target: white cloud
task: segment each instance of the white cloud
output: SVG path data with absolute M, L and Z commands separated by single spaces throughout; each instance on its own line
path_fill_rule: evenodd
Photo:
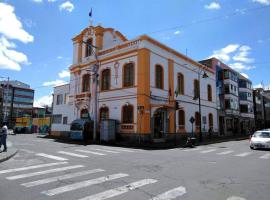
M 242 62 L 249 63 L 253 62 L 254 60 L 253 58 L 249 58 L 247 57 L 250 53 L 251 48 L 248 46 L 244 45 L 239 48 L 239 52 L 233 57 L 233 60 Z
M 255 2 L 265 5 L 270 5 L 270 0 L 253 0 L 253 2 Z
M 175 35 L 179 35 L 181 32 L 182 31 L 178 30 L 174 32 Z
M 39 3 L 43 2 L 43 0 L 31 0 L 34 2 Z
M 67 1 L 65 2 L 60 5 L 59 6 L 60 11 L 65 10 L 69 12 L 72 12 L 74 8 L 74 5 L 69 1 Z
M 41 85 L 46 86 L 54 86 L 52 87 L 57 86 L 63 85 L 67 83 L 66 81 L 57 79 L 58 80 L 45 82 Z
M 240 73 L 241 75 L 248 79 L 250 77 L 245 73 Z
M 236 44 L 230 44 L 225 47 L 219 50 L 215 50 L 211 56 L 209 57 L 214 57 L 221 60 L 221 61 L 226 62 L 230 61 L 230 59 L 231 59 L 229 54 L 233 53 L 234 52 L 238 49 L 240 45 Z
M 236 62 L 238 63 L 233 63 L 228 65 L 233 69 L 237 71 L 248 70 L 255 69 L 255 67 L 251 65 L 246 65 L 242 63 Z
M 205 9 L 213 10 L 217 10 L 221 8 L 220 4 L 216 2 L 212 2 L 208 5 L 203 6 L 205 7 Z
M 15 39 L 25 43 L 33 42 L 34 38 L 33 36 L 28 33 L 23 29 L 22 24 L 17 17 L 14 12 L 14 7 L 4 3 L 0 3 L 0 11 L 1 9 L 0 16 L 0 34 L 4 35 L 6 38 L 11 39 Z
M 262 88 L 266 90 L 270 90 L 270 84 L 265 84 L 267 85 L 263 84 L 263 86 L 261 82 L 260 84 L 257 84 L 252 87 L 255 88 Z
M 58 56 L 57 59 L 62 59 L 63 57 L 62 56 Z
M 29 64 L 27 57 L 24 53 L 14 50 L 11 48 L 16 48 L 16 44 L 15 43 L 10 41 L 11 40 L 17 40 L 22 42 L 25 43 L 33 42 L 34 38 L 33 36 L 28 33 L 23 29 L 22 24 L 15 14 L 14 11 L 14 7 L 11 6 L 5 3 L 0 3 L 0 11 L 1 9 L 0 16 L 0 69 L 6 69 L 20 71 L 21 69 L 21 64 Z
M 51 95 L 45 95 L 47 96 L 42 96 L 42 97 L 35 101 L 34 102 L 34 107 L 42 107 L 51 106 L 52 104 L 53 96 Z
M 67 70 L 63 70 L 59 73 L 58 74 L 60 78 L 63 78 L 70 77 L 70 72 Z

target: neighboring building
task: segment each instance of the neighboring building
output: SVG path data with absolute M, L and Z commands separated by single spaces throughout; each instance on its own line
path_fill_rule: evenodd
M 127 40 L 121 33 L 110 28 L 104 28 L 100 26 L 92 27 L 83 30 L 80 34 L 73 38 L 73 63 L 70 69 L 71 75 L 69 100 L 70 104 L 60 109 L 56 108 L 57 99 L 55 90 L 54 99 L 54 115 L 58 114 L 57 118 L 53 119 L 59 124 L 52 124 L 55 129 L 63 130 L 63 117 L 71 115 L 75 112 L 73 117 L 68 118 L 68 124 L 72 118 L 79 118 L 89 113 L 91 118 L 93 118 L 94 109 L 94 84 L 92 70 L 96 61 L 91 46 L 84 43 L 88 42 L 97 47 L 97 54 L 99 65 L 98 72 L 99 76 L 98 93 L 98 119 L 116 119 L 119 123 L 119 133 L 123 138 L 132 139 L 142 138 L 145 142 L 157 138 L 167 139 L 172 138 L 176 128 L 177 136 L 184 134 L 191 133 L 193 129 L 190 118 L 195 117 L 194 131 L 198 134 L 199 130 L 200 118 L 202 119 L 202 128 L 203 132 L 207 132 L 211 126 L 214 132 L 218 131 L 217 121 L 216 98 L 216 82 L 215 71 L 170 48 L 146 35 L 140 36 L 132 40 Z M 198 95 L 199 91 L 201 94 L 201 118 L 199 112 Z M 180 109 L 175 112 L 175 102 L 179 103 Z M 207 73 L 208 78 L 202 78 L 203 71 Z M 65 90 L 59 87 L 59 92 L 64 92 Z M 200 74 L 201 80 L 199 85 L 198 74 Z M 69 130 L 67 125 L 65 130 Z
M 70 130 L 70 126 L 71 122 L 75 119 L 74 110 L 74 108 L 70 105 L 69 101 L 70 89 L 70 84 L 67 84 L 63 85 L 54 87 L 53 100 L 53 109 L 52 116 L 51 131 L 52 135 L 58 136 L 63 135 L 63 136 L 67 134 Z
M 239 93 L 240 113 L 240 132 L 243 134 L 248 134 L 252 132 L 255 128 L 254 110 L 253 95 L 252 82 L 248 79 L 240 74 L 239 75 Z
M 30 86 L 26 84 L 19 81 L 13 80 L 15 81 L 9 81 L 9 85 L 7 81 L 1 81 L 0 84 L 4 91 L 2 96 L 6 96 L 8 93 L 7 108 L 7 113 L 6 113 L 8 121 L 9 126 L 14 126 L 16 121 L 16 117 L 30 116 L 32 115 L 32 111 L 34 98 L 34 90 L 30 88 Z M 4 100 L 3 105 L 3 110 L 6 105 Z
M 0 124 L 3 120 L 3 99 L 4 101 L 3 96 L 3 90 L 1 84 L 0 86 Z
M 220 135 L 229 135 L 244 134 L 253 129 L 254 127 L 253 99 L 252 89 L 252 85 L 251 81 L 247 79 L 231 68 L 219 60 L 215 58 L 204 60 L 199 62 L 203 64 L 216 71 L 216 75 L 217 107 L 218 111 L 219 131 Z
M 255 121 L 256 126 L 256 130 L 262 130 L 260 129 L 270 128 L 270 94 L 269 96 L 270 90 L 266 91 L 262 88 L 257 88 L 253 90 L 254 109 Z

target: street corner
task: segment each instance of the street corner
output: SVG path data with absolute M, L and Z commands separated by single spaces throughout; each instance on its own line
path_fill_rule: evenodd
M 18 149 L 14 147 L 13 148 L 13 144 L 11 142 L 7 141 L 7 148 L 8 146 L 7 152 L 3 152 L 1 149 L 0 154 L 0 163 L 5 161 L 11 158 L 16 155 L 16 154 L 18 151 Z

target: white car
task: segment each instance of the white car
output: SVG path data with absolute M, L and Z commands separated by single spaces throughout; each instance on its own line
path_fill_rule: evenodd
M 270 130 L 259 130 L 261 131 L 256 131 L 252 136 L 250 139 L 250 148 L 252 149 L 261 148 L 265 148 L 270 149 Z

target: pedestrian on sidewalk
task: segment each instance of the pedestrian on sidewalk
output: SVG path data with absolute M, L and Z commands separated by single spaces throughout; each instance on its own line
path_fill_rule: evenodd
M 7 152 L 7 147 L 6 142 L 8 130 L 6 123 L 4 121 L 3 126 L 1 130 L 1 137 L 0 141 L 1 139 L 0 146 L 0 150 L 3 143 L 4 148 L 3 152 Z

